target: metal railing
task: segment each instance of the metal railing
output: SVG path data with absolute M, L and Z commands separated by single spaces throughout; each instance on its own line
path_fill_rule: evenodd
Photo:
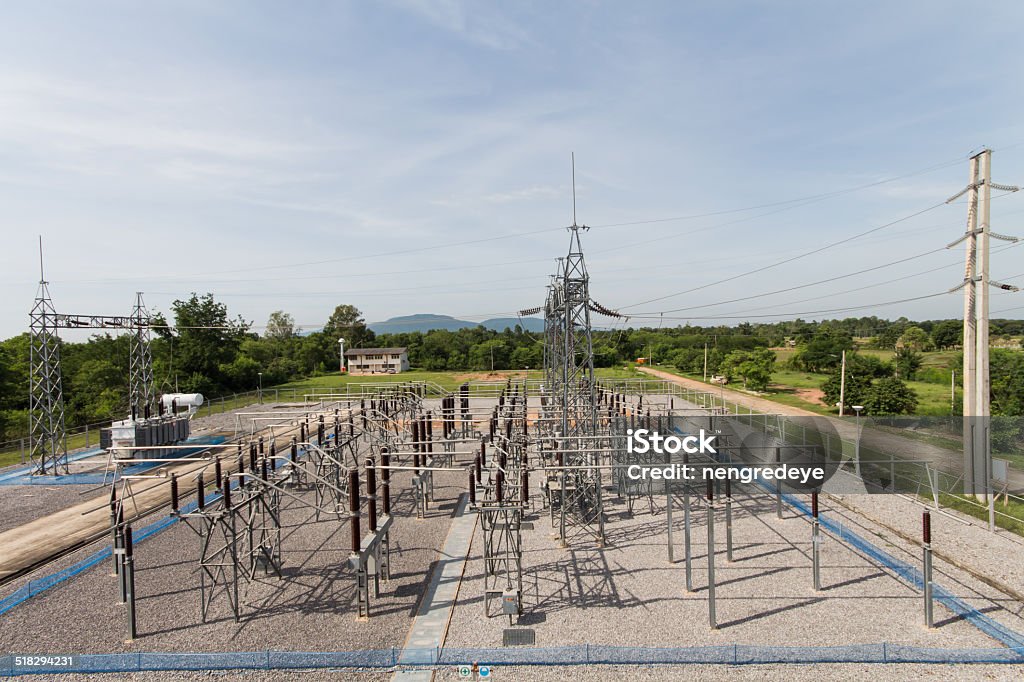
M 916 459 L 912 461 L 891 452 L 878 452 L 858 443 L 865 429 L 870 428 L 869 418 L 862 418 L 865 425 L 855 429 L 855 438 L 848 438 L 811 428 L 797 420 L 811 421 L 821 420 L 844 425 L 847 430 L 856 423 L 853 418 L 817 415 L 804 418 L 767 414 L 729 399 L 724 392 L 703 391 L 678 384 L 666 379 L 600 379 L 597 383 L 610 390 L 635 396 L 666 395 L 681 399 L 702 409 L 740 419 L 750 426 L 785 441 L 820 446 L 828 460 L 843 461 L 845 467 L 855 467 L 854 454 L 859 454 L 861 466 L 889 468 L 889 492 L 902 491 L 916 500 L 929 502 L 934 508 L 958 511 L 986 522 L 991 533 L 1001 527 L 1024 537 L 1024 496 L 1010 491 L 1007 486 L 989 485 L 987 494 L 969 495 L 956 488 L 963 482 L 962 470 L 948 469 Z M 891 438 L 901 437 L 899 428 L 883 425 L 879 430 Z M 950 434 L 942 432 L 934 434 L 948 438 Z

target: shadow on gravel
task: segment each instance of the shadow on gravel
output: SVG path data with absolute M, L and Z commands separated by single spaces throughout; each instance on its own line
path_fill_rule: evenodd
M 622 598 L 615 582 L 615 576 L 619 574 L 636 573 L 621 569 L 614 569 L 609 565 L 605 550 L 596 549 L 572 550 L 567 558 L 535 566 L 527 569 L 526 581 L 536 584 L 537 601 L 533 612 L 538 614 L 551 613 L 570 608 L 584 608 L 603 607 L 624 608 L 639 603 L 636 597 Z
M 530 613 L 525 613 L 518 618 L 517 625 L 526 626 L 538 625 L 547 621 L 547 614 L 540 612 L 528 612 Z
M 769 617 L 781 613 L 813 605 L 825 601 L 825 597 L 819 597 L 792 604 L 772 609 L 735 620 L 719 624 L 719 628 L 722 629 L 746 623 L 763 618 Z
M 715 586 L 719 587 L 764 577 L 775 574 L 786 572 L 791 570 L 795 567 L 779 567 L 726 580 L 716 581 Z M 699 592 L 708 590 L 706 585 L 702 587 L 696 587 L 694 591 Z
M 877 572 L 851 579 L 850 579 L 837 583 L 822 587 L 823 591 L 827 591 L 837 589 L 851 585 L 860 583 L 886 576 L 886 574 L 882 572 Z
M 407 586 L 410 592 L 417 594 L 417 598 L 411 606 L 409 610 L 409 617 L 414 618 L 418 613 L 432 576 L 434 572 L 438 568 L 439 560 L 433 560 L 422 574 L 422 578 L 419 582 L 411 583 Z
M 740 556 L 736 556 L 734 561 L 736 562 L 747 561 L 788 552 L 793 551 L 795 548 L 791 546 L 787 546 L 783 548 L 767 551 L 756 554 Z M 738 553 L 741 548 L 734 548 L 734 555 Z M 759 544 L 767 544 L 765 543 L 756 543 Z
M 943 620 L 935 622 L 933 626 L 937 628 L 952 624 L 956 622 L 965 620 L 965 615 L 955 615 Z M 998 606 L 988 606 L 988 607 L 976 609 L 978 612 L 983 614 L 1003 610 Z

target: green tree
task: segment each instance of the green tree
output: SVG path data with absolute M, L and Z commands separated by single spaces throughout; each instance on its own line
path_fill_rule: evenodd
M 352 305 L 342 304 L 336 307 L 328 319 L 323 329 L 325 340 L 336 346 L 339 338 L 344 338 L 346 347 L 349 348 L 364 347 L 375 338 L 373 331 L 368 328 L 359 309 Z
M 180 386 L 185 391 L 201 391 L 200 386 L 205 386 L 207 391 L 228 387 L 230 383 L 220 368 L 234 361 L 240 345 L 247 334 L 250 325 L 240 318 L 233 320 L 229 319 L 226 305 L 216 302 L 211 293 L 200 297 L 194 292 L 188 300 L 174 300 L 172 307 L 175 317 L 175 329 L 176 337 L 174 341 L 175 367 L 185 379 Z
M 931 337 L 920 326 L 910 326 L 904 330 L 897 343 L 897 347 L 907 348 L 919 352 L 931 350 L 933 345 Z
M 909 321 L 904 317 L 892 322 L 888 321 L 879 321 L 880 330 L 876 337 L 874 343 L 875 348 L 884 349 L 891 349 L 895 347 L 904 331 L 909 325 Z
M 936 348 L 943 349 L 953 348 L 962 345 L 963 331 L 963 322 L 958 320 L 945 320 L 935 324 L 931 331 L 931 338 L 933 343 Z
M 0 410 L 13 410 L 27 407 L 28 393 L 28 378 L 29 338 L 28 334 L 23 334 L 0 342 Z
M 110 418 L 120 414 L 127 416 L 128 409 L 128 393 L 127 378 L 123 367 L 119 367 L 108 359 L 88 359 L 83 362 L 69 378 L 69 402 L 68 407 L 74 411 L 78 421 L 94 422 Z
M 990 354 L 991 405 L 992 415 L 1020 416 L 1024 415 L 1024 352 L 1005 349 L 991 349 Z
M 845 381 L 845 392 L 843 392 L 843 401 L 847 407 L 858 404 L 864 405 L 868 393 L 872 385 L 871 375 L 855 364 L 848 363 Z M 837 405 L 840 401 L 841 387 L 841 372 L 838 367 L 821 386 L 824 396 L 824 403 L 830 407 Z
M 743 379 L 744 387 L 757 391 L 762 391 L 767 389 L 770 383 L 776 357 L 774 352 L 768 349 L 761 349 L 752 351 L 733 351 L 726 356 L 721 366 L 721 371 L 731 380 L 738 375 Z
M 294 319 L 291 315 L 283 311 L 278 310 L 271 313 L 268 320 L 265 332 L 265 336 L 272 339 L 283 340 L 291 339 L 296 333 Z
M 250 356 L 239 354 L 232 362 L 222 365 L 220 369 L 229 384 L 242 387 L 254 386 L 258 384 L 258 373 L 266 366 Z M 276 383 L 268 376 L 265 384 Z
M 878 356 L 856 353 L 847 353 L 847 371 L 866 375 L 872 378 L 882 378 L 894 375 L 894 367 L 892 364 L 882 361 Z
M 524 368 L 538 369 L 542 367 L 543 363 L 543 349 L 538 343 L 533 343 L 529 345 L 520 346 L 513 351 L 511 355 L 510 362 L 511 368 L 516 369 L 526 369 Z
M 670 363 L 683 372 L 698 374 L 702 374 L 703 370 L 704 353 L 703 348 L 683 348 L 674 352 L 669 358 Z
M 909 345 L 903 345 L 897 349 L 893 360 L 899 377 L 905 380 L 913 380 L 923 364 L 923 357 L 921 353 L 916 351 Z
M 475 370 L 508 369 L 509 365 L 509 351 L 504 341 L 500 339 L 492 339 L 480 343 L 474 344 L 469 351 L 469 358 L 470 368 Z
M 888 377 L 876 381 L 865 394 L 863 403 L 868 413 L 874 415 L 892 415 L 911 414 L 917 409 L 918 401 L 916 392 L 899 379 L 894 377 Z
M 822 372 L 838 366 L 841 362 L 842 352 L 852 350 L 854 346 L 852 337 L 848 334 L 839 329 L 829 328 L 820 328 L 813 338 L 798 352 L 794 359 L 794 363 L 806 370 L 812 372 Z

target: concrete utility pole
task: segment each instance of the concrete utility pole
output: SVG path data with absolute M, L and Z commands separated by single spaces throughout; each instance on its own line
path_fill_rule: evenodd
M 704 348 L 704 360 L 703 377 L 703 381 L 707 382 L 708 358 L 708 345 L 709 344 L 705 343 Z
M 951 370 L 951 415 L 955 410 L 955 389 L 956 381 L 955 383 L 956 374 L 955 370 Z
M 979 500 L 987 501 L 991 486 L 990 397 L 989 348 L 989 285 L 1015 292 L 1017 288 L 990 280 L 989 271 L 990 237 L 1016 243 L 1016 238 L 993 234 L 990 229 L 991 187 L 1009 192 L 1019 191 L 1017 187 L 994 184 L 991 180 L 991 150 L 986 149 L 971 157 L 968 187 L 946 201 L 951 202 L 967 193 L 968 199 L 968 219 L 966 234 L 946 247 L 951 248 L 962 241 L 966 242 L 965 273 L 963 283 L 952 290 L 964 289 L 964 363 L 962 376 L 964 395 L 963 405 L 964 489 L 966 494 L 975 495 Z
M 839 405 L 839 415 L 840 417 L 844 416 L 845 406 L 845 383 L 846 361 L 846 351 L 843 349 L 841 357 L 841 380 Z
M 980 154 L 980 183 L 978 205 L 977 266 L 977 285 L 975 290 L 976 328 L 975 398 L 974 459 L 974 474 L 975 488 L 980 500 L 986 501 L 991 487 L 990 404 L 989 329 L 989 279 L 991 151 L 987 149 Z
M 963 409 L 964 477 L 965 493 L 971 494 L 975 493 L 974 478 L 974 417 L 977 413 L 976 408 L 976 346 L 975 275 L 979 169 L 978 156 L 970 158 L 970 170 L 968 190 L 968 220 L 967 225 L 964 288 L 964 327 L 963 340 L 964 362 L 962 376 L 964 390 Z

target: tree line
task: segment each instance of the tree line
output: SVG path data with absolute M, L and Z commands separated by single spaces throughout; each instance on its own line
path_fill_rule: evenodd
M 283 310 L 272 313 L 262 334 L 254 332 L 251 322 L 230 315 L 227 306 L 206 293 L 174 301 L 167 316 L 154 316 L 152 350 L 157 392 L 200 392 L 209 397 L 251 390 L 262 380 L 264 386 L 340 371 L 339 338 L 346 338 L 346 348 L 406 346 L 412 367 L 421 369 L 480 371 L 543 367 L 543 335 L 526 331 L 519 325 L 499 331 L 477 328 L 375 335 L 354 305 L 338 304 L 320 330 L 306 331 L 296 328 L 293 317 Z M 700 376 L 707 358 L 708 374 L 720 374 L 753 390 L 766 389 L 777 366 L 775 347 L 794 347 L 791 367 L 830 375 L 823 385 L 827 400 L 835 403 L 833 387 L 842 351 L 847 351 L 847 404 L 868 403 L 876 413 L 912 412 L 915 405 L 901 383 L 911 379 L 949 382 L 949 368 L 922 368 L 922 353 L 932 349 L 953 349 L 960 345 L 962 324 L 959 320 L 917 321 L 866 317 L 816 322 L 801 320 L 721 326 L 595 330 L 593 334 L 595 366 L 608 367 L 643 358 Z M 68 427 L 122 417 L 128 410 L 129 337 L 102 333 L 80 343 L 59 342 Z M 0 342 L 0 441 L 21 436 L 27 432 L 29 341 L 27 332 Z M 992 350 L 993 410 L 1003 414 L 1024 414 L 1024 353 Z M 1024 334 L 1024 320 L 992 320 L 992 340 Z M 857 352 L 854 337 L 870 339 L 868 346 L 896 350 L 892 363 Z

